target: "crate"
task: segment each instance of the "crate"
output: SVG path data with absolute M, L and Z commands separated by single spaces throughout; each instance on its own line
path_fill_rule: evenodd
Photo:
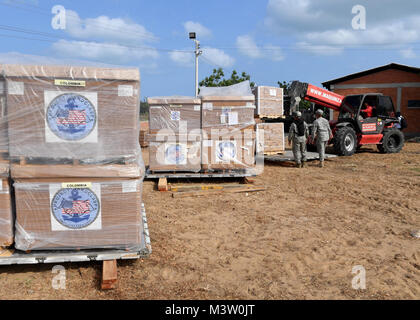
M 8 166 L 10 165 L 6 162 L 2 161 L 0 164 L 0 228 L 0 247 L 8 247 L 12 245 L 14 240 L 14 228 L 12 204 L 10 187 L 10 183 L 8 175 L 9 171 Z
M 202 98 L 202 124 L 203 134 L 207 134 L 209 137 L 213 134 L 220 135 L 219 130 L 231 131 L 240 130 L 255 124 L 254 116 L 255 104 L 255 100 L 254 96 L 207 96 Z
M 233 170 L 250 169 L 255 167 L 255 135 L 254 126 L 250 126 L 243 129 L 233 131 L 229 131 L 220 135 L 212 135 L 208 140 L 203 140 L 202 147 L 202 169 L 204 172 L 209 171 L 220 171 Z
M 4 76 L 0 73 L 0 153 L 8 153 L 8 130 L 6 108 L 6 85 Z M 2 67 L 0 64 L 0 69 L 1 71 Z
M 153 172 L 199 172 L 201 169 L 201 134 L 197 133 L 198 134 L 182 135 L 163 135 L 165 134 L 155 135 L 151 134 L 148 136 L 149 146 L 149 170 Z
M 137 159 L 139 152 L 139 111 L 140 79 L 138 69 L 121 69 L 81 67 L 4 65 L 6 83 L 7 113 L 10 157 L 15 160 L 25 158 L 80 159 L 101 162 L 111 162 L 122 157 L 133 162 Z
M 285 149 L 285 144 L 284 123 L 266 122 L 268 123 L 258 123 L 256 126 L 257 145 L 256 150 L 257 154 L 271 155 L 284 153 Z
M 284 111 L 284 98 L 283 89 L 278 87 L 263 86 L 259 86 L 252 89 L 255 96 L 256 104 L 255 115 L 261 118 L 282 118 Z
M 142 180 L 138 179 L 78 178 L 51 178 L 49 179 L 16 179 L 14 184 L 16 201 L 16 224 L 15 245 L 16 249 L 24 251 L 33 250 L 69 250 L 100 249 L 129 249 L 141 245 L 142 239 L 140 235 L 143 231 L 143 223 L 141 217 Z
M 199 130 L 201 126 L 201 100 L 196 98 L 188 97 L 153 97 L 147 99 L 149 106 L 149 132 L 152 134 L 156 134 L 163 130 L 171 130 L 176 134 L 186 134 L 193 130 Z

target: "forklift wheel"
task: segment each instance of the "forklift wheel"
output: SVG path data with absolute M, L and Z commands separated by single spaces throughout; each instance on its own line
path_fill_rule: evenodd
M 404 135 L 399 129 L 393 128 L 392 129 L 386 130 L 384 132 L 382 143 L 383 144 L 378 145 L 378 150 L 382 153 L 399 153 L 402 149 L 404 145 Z
M 341 156 L 349 156 L 353 155 L 356 151 L 357 145 L 357 139 L 356 134 L 353 128 L 351 127 L 342 127 L 337 131 L 335 136 L 334 139 L 334 148 L 336 153 Z

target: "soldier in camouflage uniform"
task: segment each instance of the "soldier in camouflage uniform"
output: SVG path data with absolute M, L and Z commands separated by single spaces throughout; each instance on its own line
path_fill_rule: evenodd
M 319 165 L 320 167 L 324 167 L 325 151 L 326 145 L 327 147 L 328 142 L 332 137 L 332 132 L 328 120 L 322 117 L 324 111 L 320 110 L 316 110 L 316 119 L 313 124 L 313 128 L 312 137 L 313 141 L 316 141 L 317 148 L 319 155 L 320 164 Z
M 293 143 L 292 148 L 295 161 L 297 167 L 302 168 L 305 166 L 306 158 L 306 145 L 307 139 L 309 135 L 308 126 L 302 118 L 301 112 L 296 112 L 294 117 L 294 121 L 291 126 L 289 132 L 288 138 L 289 144 Z

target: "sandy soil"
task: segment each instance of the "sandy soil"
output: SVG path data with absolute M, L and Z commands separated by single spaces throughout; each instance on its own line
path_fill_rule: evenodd
M 420 299 L 420 240 L 410 236 L 410 231 L 420 228 L 420 144 L 408 143 L 401 154 L 385 155 L 366 149 L 351 158 L 338 158 L 327 162 L 324 169 L 317 168 L 314 163 L 303 169 L 272 163 L 266 163 L 264 174 L 255 179 L 256 184 L 265 185 L 268 189 L 264 192 L 245 194 L 227 194 L 196 198 L 172 199 L 169 193 L 154 192 L 154 182 L 145 182 L 144 196 L 152 241 L 153 252 L 149 259 L 130 262 L 119 262 L 119 285 L 116 290 L 105 292 L 99 290 L 101 267 L 100 263 L 65 264 L 67 272 L 67 290 L 57 291 L 50 286 L 53 276 L 50 265 L 0 267 L 0 298 L 5 299 L 186 299 L 347 299 Z M 366 290 L 352 290 L 352 267 L 362 265 L 366 271 Z

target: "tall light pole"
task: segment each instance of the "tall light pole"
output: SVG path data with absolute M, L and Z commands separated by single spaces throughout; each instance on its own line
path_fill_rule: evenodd
M 190 32 L 189 34 L 189 38 L 193 40 L 194 40 L 195 44 L 195 52 L 194 50 L 195 56 L 195 96 L 198 97 L 198 58 L 202 53 L 202 51 L 200 49 L 200 43 L 196 38 L 196 33 L 194 32 Z

